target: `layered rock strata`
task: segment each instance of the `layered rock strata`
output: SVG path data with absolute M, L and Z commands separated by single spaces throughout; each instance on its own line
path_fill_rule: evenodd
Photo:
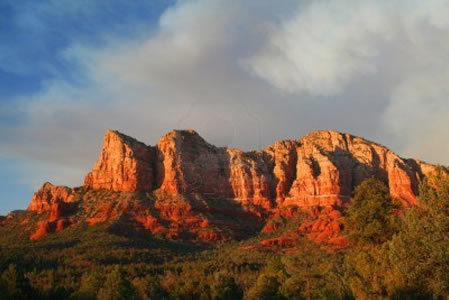
M 359 137 L 334 131 L 314 131 L 300 139 L 280 141 L 260 151 L 244 152 L 234 148 L 216 147 L 208 143 L 193 130 L 174 130 L 163 136 L 155 146 L 149 146 L 116 131 L 107 130 L 100 156 L 92 171 L 86 175 L 84 189 L 99 191 L 149 193 L 155 198 L 154 203 L 144 205 L 131 201 L 115 206 L 109 201 L 99 203 L 85 222 L 92 225 L 110 220 L 130 220 L 152 233 L 164 233 L 170 236 L 192 235 L 199 240 L 220 240 L 240 236 L 244 226 L 255 229 L 275 215 L 293 208 L 312 210 L 316 207 L 323 212 L 299 227 L 297 232 L 308 232 L 308 236 L 316 241 L 331 240 L 336 244 L 344 244 L 339 235 L 338 219 L 342 216 L 339 211 L 347 205 L 354 188 L 366 178 L 376 177 L 388 184 L 392 196 L 406 206 L 415 205 L 419 183 L 429 174 L 436 171 L 435 166 L 411 159 L 404 159 L 382 146 Z M 66 187 L 55 187 L 47 182 L 34 196 L 28 209 L 39 213 L 48 212 L 48 217 L 40 223 L 38 230 L 31 238 L 36 239 L 48 233 L 62 230 L 74 221 L 69 217 L 73 209 L 74 190 Z M 247 218 L 253 220 L 245 225 L 235 225 L 235 218 Z M 265 227 L 268 231 L 276 228 Z
M 388 183 L 392 196 L 406 205 L 415 204 L 418 185 L 425 175 L 434 171 L 434 166 L 415 160 L 403 159 L 385 147 L 358 137 L 333 131 L 315 131 L 298 140 L 281 141 L 260 151 L 245 152 L 231 148 L 220 148 L 209 144 L 193 130 L 174 130 L 162 137 L 154 148 L 114 131 L 108 131 L 105 136 L 103 148 L 99 159 L 93 170 L 86 176 L 85 184 L 96 189 L 102 188 L 117 191 L 147 191 L 158 189 L 170 194 L 199 194 L 230 199 L 242 203 L 260 206 L 266 209 L 289 205 L 304 206 L 326 206 L 343 203 L 350 198 L 353 188 L 368 177 L 374 176 Z
M 103 141 L 103 145 L 100 156 L 92 171 L 85 177 L 85 184 L 95 189 L 106 189 L 116 191 L 148 191 L 152 190 L 153 184 L 153 164 L 154 156 L 152 148 L 132 138 L 115 131 L 108 130 L 105 135 Z

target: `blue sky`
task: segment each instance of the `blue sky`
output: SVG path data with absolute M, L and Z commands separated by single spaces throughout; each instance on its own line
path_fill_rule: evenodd
M 157 24 L 159 15 L 174 1 L 152 1 L 150 5 L 145 1 L 114 1 L 114 2 L 102 0 L 96 1 L 73 1 L 69 0 L 55 1 L 38 1 L 26 0 L 22 1 L 4 0 L 0 5 L 0 47 L 1 71 L 0 75 L 2 80 L 1 90 L 3 102 L 12 96 L 35 92 L 42 88 L 43 82 L 55 78 L 62 78 L 72 82 L 77 80 L 77 66 L 64 58 L 62 52 L 74 42 L 79 42 L 96 45 L 103 43 L 103 35 L 113 33 L 124 35 L 132 35 L 136 25 L 144 26 L 149 30 Z
M 101 45 L 105 34 L 114 34 L 132 36 L 136 26 L 145 28 L 150 32 L 157 23 L 160 15 L 173 1 L 139 1 L 110 1 L 106 0 L 94 1 L 36 1 L 32 0 L 16 1 L 3 0 L 0 5 L 0 99 L 2 107 L 14 107 L 18 103 L 17 99 L 31 96 L 42 91 L 45 87 L 46 82 L 56 79 L 61 80 L 76 86 L 88 84 L 80 72 L 78 62 L 65 59 L 63 53 L 73 43 L 84 43 L 90 45 Z M 0 215 L 12 210 L 26 207 L 36 186 L 28 182 L 23 178 L 24 172 L 40 172 L 30 163 L 24 166 L 21 158 L 0 157 Z M 21 126 L 27 122 L 27 118 L 17 112 L 8 114 L 0 114 L 0 124 L 3 128 Z M 3 141 L 9 136 L 2 136 Z
M 449 117 L 449 2 L 445 0 L 412 1 L 286 0 L 281 2 L 268 0 L 229 1 L 223 0 L 115 0 L 42 0 L 2 0 L 0 7 L 0 214 L 26 207 L 34 191 L 46 181 L 71 186 L 80 185 L 99 154 L 103 133 L 108 128 L 117 129 L 150 144 L 155 144 L 160 136 L 174 128 L 194 128 L 209 141 L 220 146 L 232 146 L 247 149 L 260 148 L 280 139 L 297 138 L 314 129 L 334 129 L 360 135 L 384 144 L 405 157 L 413 157 L 436 163 L 448 164 L 449 143 L 445 129 Z

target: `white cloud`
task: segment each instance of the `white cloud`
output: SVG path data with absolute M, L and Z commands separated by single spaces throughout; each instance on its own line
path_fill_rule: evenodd
M 247 148 L 261 145 L 258 119 L 247 107 L 246 101 L 268 97 L 239 66 L 239 56 L 254 44 L 244 44 L 251 22 L 255 20 L 247 15 L 251 12 L 256 19 L 257 10 L 239 9 L 239 4 L 229 5 L 222 1 L 182 1 L 162 14 L 158 28 L 153 31 L 137 34 L 140 38 L 109 35 L 104 37 L 105 43 L 100 47 L 77 43 L 73 44 L 60 55 L 64 59 L 82 67 L 81 78 L 88 83 L 78 86 L 62 80 L 48 81 L 42 91 L 30 97 L 13 100 L 14 107 L 3 106 L 1 114 L 17 115 L 25 121 L 18 126 L 0 128 L 2 135 L 7 136 L 0 148 L 0 157 L 24 161 L 21 168 L 26 182 L 32 182 L 49 180 L 58 184 L 77 185 L 91 167 L 99 152 L 103 133 L 106 128 L 118 129 L 148 143 L 155 144 L 160 136 L 173 128 L 195 128 L 212 142 L 223 145 L 243 146 Z M 247 31 L 239 32 L 238 26 L 243 26 Z M 35 172 L 42 169 L 47 165 L 46 172 Z M 261 3 L 263 8 L 270 5 Z
M 395 89 L 392 94 L 392 101 L 384 116 L 384 121 L 385 131 L 389 133 L 395 142 L 400 144 L 404 155 L 429 161 L 435 163 L 449 164 L 449 140 L 447 130 L 449 122 L 449 72 L 447 58 L 440 63 L 444 65 L 429 65 L 430 70 L 427 71 L 423 70 L 420 73 L 412 74 L 403 80 L 405 81 Z M 444 66 L 444 70 L 439 68 Z
M 382 6 L 366 1 L 315 1 L 308 6 L 302 7 L 294 18 L 284 21 L 271 32 L 267 45 L 260 53 L 248 60 L 248 65 L 256 74 L 265 79 L 277 87 L 288 92 L 306 92 L 317 95 L 326 95 L 341 92 L 355 77 L 376 72 L 376 61 L 382 43 L 387 39 L 391 38 L 390 26 L 391 18 Z
M 298 138 L 309 130 L 330 128 L 350 132 L 380 141 L 404 154 L 434 161 L 445 162 L 449 148 L 443 129 L 449 115 L 447 79 L 449 71 L 448 46 L 448 6 L 445 1 L 305 1 L 299 4 L 295 1 L 279 2 L 268 0 L 238 2 L 219 0 L 179 1 L 161 16 L 158 27 L 148 32 L 137 32 L 132 38 L 112 35 L 106 37 L 101 47 L 75 43 L 59 55 L 82 66 L 84 85 L 75 85 L 59 80 L 50 81 L 43 90 L 29 99 L 15 99 L 20 108 L 2 107 L 1 114 L 19 114 L 25 121 L 19 126 L 0 128 L 2 135 L 9 137 L 1 143 L 0 156 L 22 160 L 30 171 L 24 172 L 27 182 L 48 180 L 76 186 L 93 164 L 99 152 L 102 134 L 107 127 L 117 129 L 153 145 L 161 135 L 173 128 L 193 128 L 214 144 L 256 149 L 282 138 Z M 45 171 L 36 175 L 36 166 Z
M 283 91 L 299 94 L 345 96 L 349 90 L 364 82 L 379 81 L 376 86 L 371 86 L 373 93 L 377 89 L 382 90 L 390 102 L 384 107 L 385 115 L 379 115 L 379 127 L 387 142 L 406 155 L 419 157 L 435 162 L 448 163 L 449 141 L 446 137 L 445 127 L 449 120 L 449 2 L 445 0 L 419 1 L 315 1 L 300 9 L 294 17 L 284 21 L 273 29 L 266 45 L 259 53 L 247 60 L 248 67 L 257 75 Z M 369 110 L 363 113 L 369 114 Z

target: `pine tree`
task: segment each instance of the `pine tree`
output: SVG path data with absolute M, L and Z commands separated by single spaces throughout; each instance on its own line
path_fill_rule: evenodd
M 89 272 L 82 275 L 80 287 L 78 291 L 72 294 L 71 298 L 76 299 L 96 299 L 96 297 L 101 287 L 103 286 L 104 280 L 103 276 L 100 273 L 96 272 Z
M 242 299 L 243 295 L 243 292 L 239 285 L 236 283 L 233 277 L 223 273 L 219 272 L 214 275 L 214 283 L 212 289 L 213 299 L 221 300 Z
M 31 288 L 28 279 L 24 277 L 22 273 L 17 270 L 16 266 L 11 264 L 2 274 L 0 280 L 0 290 L 3 293 L 0 295 L 0 299 L 27 299 L 31 292 Z
M 285 299 L 280 293 L 279 289 L 281 285 L 277 277 L 272 274 L 268 274 L 262 273 L 258 278 L 255 285 L 249 290 L 247 298 L 250 299 L 270 300 L 274 300 Z
M 142 299 L 159 299 L 166 298 L 167 294 L 160 284 L 158 278 L 149 275 L 144 278 L 140 277 L 133 279 L 132 283 L 136 291 L 137 298 Z
M 381 181 L 374 178 L 366 180 L 356 187 L 346 218 L 346 226 L 348 230 L 350 240 L 354 243 L 360 246 L 373 245 L 380 245 L 391 238 L 398 228 L 398 218 L 394 212 L 398 207 L 391 199 L 388 187 Z
M 282 261 L 285 267 L 285 270 L 289 277 L 283 284 L 282 289 L 283 294 L 288 298 L 291 298 L 300 295 L 306 299 L 310 299 L 321 298 L 325 292 L 326 276 L 331 267 L 330 255 L 313 242 L 305 239 L 301 242 L 301 248 L 296 251 L 295 253 L 282 257 Z
M 391 198 L 388 187 L 381 181 L 374 178 L 370 178 L 361 183 L 355 190 L 345 220 L 346 229 L 352 245 L 345 258 L 345 280 L 356 298 L 371 299 L 378 299 L 387 298 L 392 292 L 392 287 L 389 280 L 390 268 L 385 250 L 386 244 L 398 231 L 399 225 L 399 219 L 397 209 L 400 207 L 394 203 Z
M 389 245 L 389 257 L 394 275 L 393 279 L 401 293 L 417 293 L 417 291 L 430 293 L 437 297 L 449 297 L 449 181 L 446 173 L 441 170 L 436 174 L 427 178 L 421 186 L 419 198 L 420 204 L 416 207 L 410 209 L 404 216 L 402 220 L 400 233 L 394 237 Z
M 105 282 L 103 286 L 99 291 L 97 298 L 99 300 L 111 300 L 132 299 L 136 299 L 135 292 L 131 284 L 122 272 L 119 266 L 115 266 L 111 273 L 107 277 Z

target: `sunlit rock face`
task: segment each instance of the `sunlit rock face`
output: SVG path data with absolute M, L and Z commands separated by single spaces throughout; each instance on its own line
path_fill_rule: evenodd
M 289 192 L 285 198 L 284 205 L 315 206 L 339 205 L 350 199 L 353 188 L 369 177 L 375 177 L 381 179 L 389 185 L 392 197 L 398 200 L 405 205 L 412 205 L 416 203 L 416 196 L 419 182 L 421 182 L 425 175 L 435 171 L 434 166 L 413 160 L 405 160 L 383 146 L 349 134 L 344 134 L 334 131 L 317 131 L 309 134 L 299 140 L 300 145 L 297 149 L 296 177 Z
M 241 203 L 250 203 L 268 209 L 289 205 L 304 206 L 325 206 L 342 204 L 350 198 L 353 188 L 365 179 L 374 176 L 389 184 L 391 195 L 399 200 L 405 205 L 415 204 L 418 184 L 426 174 L 433 172 L 434 166 L 413 160 L 405 160 L 381 145 L 354 136 L 333 131 L 314 131 L 298 140 L 289 140 L 277 142 L 261 151 L 244 152 L 234 148 L 218 148 L 208 143 L 193 130 L 173 130 L 161 138 L 155 147 L 148 146 L 115 131 L 108 131 L 105 136 L 101 155 L 93 170 L 86 176 L 85 184 L 95 189 L 107 189 L 115 191 L 147 191 L 158 189 L 170 194 L 191 194 L 195 193 L 231 199 Z
M 40 214 L 47 212 L 49 213 L 39 222 L 37 231 L 32 234 L 30 238 L 33 239 L 38 239 L 50 233 L 61 231 L 70 225 L 72 221 L 67 216 L 71 214 L 74 209 L 73 205 L 75 190 L 64 186 L 55 186 L 48 182 L 46 182 L 33 196 L 30 204 L 27 210 L 36 212 Z
M 54 210 L 54 207 L 62 203 L 67 203 L 73 201 L 73 189 L 63 186 L 55 186 L 48 182 L 47 182 L 36 192 L 35 192 L 29 205 L 28 210 L 32 211 L 41 212 Z
M 267 208 L 271 208 L 271 191 L 272 175 L 270 166 L 262 152 L 250 152 L 246 153 L 232 148 L 218 148 L 207 143 L 194 130 L 173 131 L 161 138 L 157 145 L 158 159 L 156 166 L 158 183 L 162 191 L 173 194 L 187 194 L 196 193 L 216 197 L 229 198 L 241 203 L 250 203 Z
M 340 225 L 354 188 L 367 178 L 376 177 L 388 184 L 392 197 L 406 206 L 415 205 L 419 183 L 429 174 L 435 172 L 435 166 L 411 159 L 404 159 L 382 146 L 359 137 L 334 131 L 314 131 L 297 140 L 278 141 L 262 150 L 246 152 L 233 148 L 212 146 L 193 130 L 173 130 L 162 137 L 155 146 L 149 146 L 116 131 L 108 130 L 105 135 L 100 156 L 92 171 L 86 175 L 84 187 L 73 189 L 46 183 L 34 195 L 28 209 L 41 215 L 36 230 L 29 238 L 38 239 L 50 233 L 58 232 L 74 224 L 85 223 L 91 226 L 103 223 L 111 224 L 111 229 L 130 234 L 134 231 L 144 231 L 169 238 L 186 238 L 196 241 L 211 242 L 248 237 L 259 232 L 272 233 L 279 229 L 278 219 L 288 220 L 294 218 L 300 211 L 308 212 L 309 216 L 294 232 L 280 238 L 264 241 L 262 245 L 290 245 L 298 235 L 304 235 L 317 242 L 325 242 L 342 247 L 347 244 Z
M 116 191 L 148 191 L 152 190 L 153 184 L 153 171 L 154 149 L 132 138 L 115 131 L 108 130 L 105 135 L 103 141 L 103 145 L 99 159 L 91 172 L 85 177 L 85 184 L 95 189 L 106 189 Z

